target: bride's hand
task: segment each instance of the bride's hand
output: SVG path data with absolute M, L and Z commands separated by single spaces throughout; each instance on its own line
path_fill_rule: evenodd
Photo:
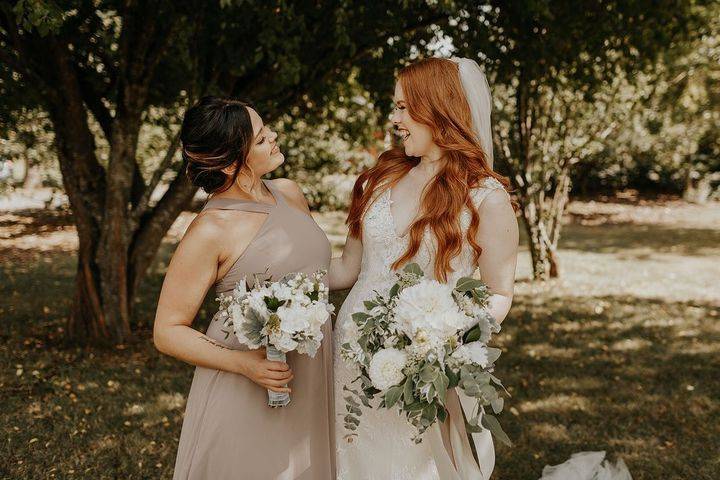
M 284 362 L 274 361 L 266 359 L 266 352 L 264 347 L 256 350 L 238 352 L 241 356 L 241 360 L 239 368 L 239 373 L 245 376 L 258 385 L 272 391 L 281 393 L 285 392 L 290 393 L 291 389 L 285 385 L 292 380 L 293 374 L 288 364 Z

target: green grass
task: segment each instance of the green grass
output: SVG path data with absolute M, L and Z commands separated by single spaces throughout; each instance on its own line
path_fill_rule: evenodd
M 716 288 L 720 272 L 720 224 L 610 223 L 595 225 L 568 224 L 560 249 L 564 279 L 540 285 L 529 281 L 528 251 L 521 252 L 516 302 L 496 342 L 504 350 L 497 370 L 512 394 L 500 419 L 516 446 L 498 446 L 495 479 L 523 480 L 539 478 L 543 465 L 563 462 L 576 450 L 606 450 L 613 457 L 622 456 L 636 479 L 716 479 L 720 471 L 720 384 L 716 379 L 720 366 L 720 294 Z M 159 354 L 152 347 L 150 334 L 154 305 L 173 242 L 165 244 L 139 299 L 137 321 L 138 335 L 132 343 L 112 350 L 82 349 L 63 345 L 62 327 L 73 289 L 74 256 L 65 249 L 43 250 L 0 244 L 3 261 L 0 267 L 0 311 L 4 324 L 0 345 L 2 407 L 0 461 L 0 479 L 73 478 L 112 479 L 171 478 L 186 395 L 193 368 Z M 344 237 L 339 214 L 319 217 L 337 245 Z M 197 323 L 201 329 L 212 310 L 212 298 L 208 298 Z M 54 221 L 52 228 L 62 228 L 63 222 Z M 13 234 L 15 241 L 22 242 L 24 236 Z

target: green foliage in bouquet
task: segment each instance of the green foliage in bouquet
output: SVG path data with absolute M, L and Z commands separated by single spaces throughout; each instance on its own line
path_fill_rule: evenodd
M 397 302 L 405 289 L 418 285 L 423 281 L 423 270 L 413 262 L 397 273 L 398 280 L 385 295 L 375 291 L 373 298 L 364 302 L 365 311 L 353 313 L 352 318 L 357 329 L 356 340 L 342 344 L 342 354 L 345 360 L 359 365 L 360 375 L 344 387 L 346 404 L 345 427 L 355 435 L 362 413 L 361 404 L 372 409 L 371 400 L 378 396 L 377 408 L 395 408 L 418 430 L 413 440 L 420 444 L 424 432 L 438 420 L 444 422 L 448 415 L 446 404 L 448 389 L 457 388 L 477 401 L 477 405 L 466 424 L 468 431 L 475 432 L 487 427 L 501 442 L 511 445 L 495 416 L 484 412 L 485 407 L 490 407 L 495 414 L 502 412 L 504 401 L 496 387 L 504 388 L 500 380 L 492 374 L 494 361 L 500 356 L 500 350 L 485 346 L 491 334 L 499 332 L 499 326 L 485 308 L 491 292 L 482 281 L 469 277 L 460 278 L 452 290 L 452 296 L 458 307 L 468 315 L 472 324 L 469 328 L 461 329 L 428 349 L 417 349 L 417 343 L 426 340 L 427 335 L 423 332 L 412 338 L 396 318 Z M 390 380 L 393 384 L 381 390 L 371 378 L 371 361 L 378 352 L 390 350 L 397 359 L 408 358 L 402 365 L 402 370 Z M 482 360 L 478 363 L 477 356 L 470 349 L 479 353 Z

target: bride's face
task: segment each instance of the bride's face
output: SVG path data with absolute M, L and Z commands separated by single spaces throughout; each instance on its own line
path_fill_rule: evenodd
M 438 148 L 432 140 L 432 132 L 429 126 L 419 123 L 412 119 L 408 111 L 403 91 L 399 81 L 395 87 L 394 99 L 393 99 L 395 106 L 392 113 L 391 120 L 402 140 L 406 155 L 414 157 L 421 157 L 426 156 Z

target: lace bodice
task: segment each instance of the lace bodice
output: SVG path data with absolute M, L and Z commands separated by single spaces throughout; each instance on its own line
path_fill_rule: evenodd
M 396 280 L 392 265 L 403 253 L 408 245 L 409 235 L 399 236 L 396 231 L 391 208 L 390 189 L 385 189 L 370 206 L 363 221 L 363 256 L 358 279 L 351 293 L 366 291 L 365 284 L 374 286 L 368 291 L 389 289 Z M 471 275 L 475 270 L 472 247 L 465 241 L 460 254 L 451 260 L 453 271 L 448 274 L 448 283 L 453 284 L 461 277 Z M 420 248 L 412 261 L 418 264 L 428 278 L 434 278 L 435 244 L 431 231 L 426 231 Z M 486 177 L 476 189 L 470 191 L 476 209 L 487 195 L 494 190 L 504 188 L 500 182 L 491 177 Z M 464 208 L 460 218 L 460 224 L 464 236 L 470 224 L 471 213 Z M 344 306 L 350 303 L 346 301 Z
M 407 247 L 409 239 L 409 235 L 397 236 L 391 209 L 390 189 L 386 189 L 376 199 L 369 208 L 364 219 L 363 230 L 363 256 L 358 283 L 368 282 L 379 285 L 395 283 L 395 276 L 391 268 L 395 260 L 400 257 Z M 461 253 L 451 261 L 451 265 L 454 271 L 448 275 L 448 283 L 453 283 L 461 277 L 471 274 L 475 268 L 472 261 L 474 252 L 465 241 Z M 426 231 L 420 248 L 413 261 L 419 264 L 427 277 L 434 278 L 434 238 L 430 231 Z M 476 188 L 471 191 L 473 202 L 477 208 L 485 197 L 493 190 L 503 188 L 502 183 L 489 176 Z M 459 221 L 464 235 L 470 223 L 471 213 L 465 208 Z
M 338 479 L 373 478 L 369 471 L 368 458 L 401 458 L 402 461 L 384 461 L 382 478 L 405 479 L 442 479 L 436 468 L 432 454 L 422 449 L 430 448 L 427 444 L 415 445 L 411 440 L 414 433 L 411 426 L 395 412 L 384 410 L 364 410 L 356 436 L 351 440 L 343 426 L 342 415 L 345 411 L 342 387 L 357 377 L 357 368 L 343 361 L 339 354 L 342 344 L 356 336 L 351 314 L 362 309 L 362 302 L 370 297 L 374 290 L 387 291 L 397 279 L 391 266 L 407 247 L 410 235 L 399 236 L 396 232 L 395 224 L 390 207 L 390 189 L 380 193 L 368 209 L 363 222 L 363 253 L 360 273 L 357 281 L 340 309 L 335 330 L 335 374 L 336 412 L 340 415 L 336 424 L 336 437 L 338 453 Z M 454 284 L 460 277 L 472 274 L 475 270 L 472 248 L 465 241 L 461 253 L 450 262 L 453 270 L 448 276 L 448 282 Z M 434 236 L 426 230 L 420 249 L 412 260 L 420 266 L 428 278 L 434 278 Z M 476 209 L 492 190 L 504 188 L 495 178 L 487 178 L 476 188 L 471 191 L 471 196 Z M 472 218 L 470 212 L 465 208 L 459 219 L 464 236 Z M 357 476 L 358 469 L 364 472 L 363 476 Z

